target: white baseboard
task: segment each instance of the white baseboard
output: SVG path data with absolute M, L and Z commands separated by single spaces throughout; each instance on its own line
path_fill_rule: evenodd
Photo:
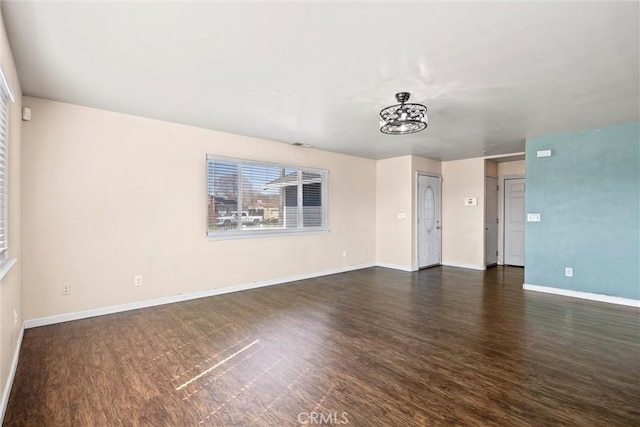
M 486 266 L 478 265 L 463 264 L 449 263 L 442 263 L 439 265 L 444 266 L 460 268 L 478 270 L 483 271 L 487 269 Z M 410 272 L 415 272 L 420 270 L 418 269 L 414 269 L 410 267 L 393 264 L 383 263 L 377 262 L 375 266 Z
M 376 263 L 375 266 L 380 267 L 387 268 L 404 271 L 409 272 L 417 271 L 418 270 L 414 270 L 410 267 L 393 264 L 383 263 Z
M 535 285 L 527 284 L 523 284 L 523 289 L 533 291 L 553 294 L 590 300 L 628 306 L 640 308 L 640 300 L 629 299 L 625 298 L 585 292 Z
M 227 287 L 211 289 L 206 291 L 184 294 L 118 305 L 104 307 L 69 313 L 25 320 L 24 325 L 26 329 L 66 322 L 132 310 L 201 298 L 247 290 L 302 280 L 329 275 L 352 271 L 375 266 L 374 262 L 365 264 L 355 265 L 330 270 L 250 283 Z
M 444 263 L 444 261 L 441 265 L 445 266 L 461 268 L 477 270 L 481 270 L 482 271 L 486 270 L 486 266 L 480 265 L 463 264 L 451 263 Z
M 23 321 L 16 344 L 12 361 L 5 386 L 3 390 L 2 396 L 2 400 L 0 402 L 0 425 L 2 424 L 7 406 L 10 394 L 17 368 L 19 357 L 21 347 L 24 334 L 25 326 Z

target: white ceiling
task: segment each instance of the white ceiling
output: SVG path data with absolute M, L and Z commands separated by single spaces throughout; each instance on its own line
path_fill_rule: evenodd
M 323 149 L 377 159 L 412 154 L 443 160 L 523 152 L 525 138 L 640 120 L 640 42 L 639 3 L 585 2 L 412 3 L 210 2 L 35 2 L 3 2 L 2 9 L 24 94 L 38 97 L 290 143 L 303 142 Z M 429 110 L 429 128 L 415 135 L 394 136 L 379 133 L 378 110 L 395 103 L 395 92 L 411 91 L 411 101 L 425 104 Z

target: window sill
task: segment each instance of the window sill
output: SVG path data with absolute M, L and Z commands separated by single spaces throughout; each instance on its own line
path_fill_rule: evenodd
M 209 234 L 206 236 L 207 240 L 225 240 L 246 239 L 270 237 L 294 236 L 323 234 L 327 234 L 330 230 L 327 228 L 317 228 L 319 229 L 307 230 L 297 230 L 293 231 L 279 230 L 271 230 L 249 231 L 226 233 L 223 232 L 214 234 Z
M 0 281 L 4 279 L 5 276 L 16 262 L 17 262 L 17 258 L 9 258 L 11 259 L 6 259 L 2 261 L 0 261 Z

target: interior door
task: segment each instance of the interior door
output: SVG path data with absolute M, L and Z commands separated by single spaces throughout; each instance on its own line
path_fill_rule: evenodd
M 439 265 L 441 261 L 441 178 L 425 175 L 418 175 L 417 219 L 418 263 L 418 267 L 421 268 Z
M 498 191 L 497 178 L 491 177 L 485 177 L 485 266 L 491 266 L 496 265 L 498 260 Z
M 518 178 L 516 179 L 505 179 L 504 190 L 504 251 L 505 253 L 504 264 L 519 266 L 524 266 L 525 230 L 525 182 L 524 178 Z

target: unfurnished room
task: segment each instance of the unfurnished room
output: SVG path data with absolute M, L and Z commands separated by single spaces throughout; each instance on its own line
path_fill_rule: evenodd
M 640 1 L 445 2 L 61 1 L 0 1 L 0 423 L 4 426 L 549 426 L 640 426 Z

